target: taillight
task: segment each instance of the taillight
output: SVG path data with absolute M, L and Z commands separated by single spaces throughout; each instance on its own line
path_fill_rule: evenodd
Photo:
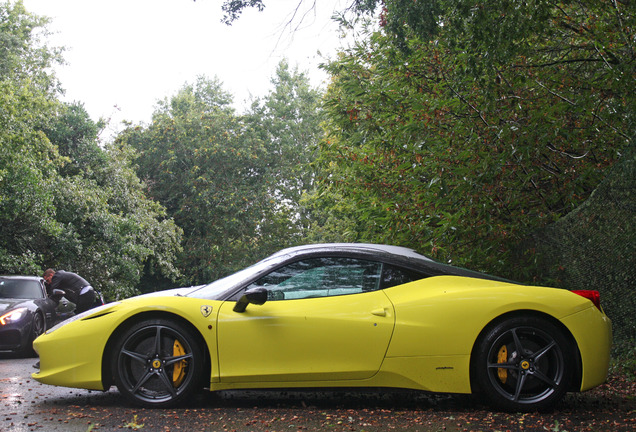
M 594 290 L 574 290 L 570 292 L 572 292 L 583 297 L 588 299 L 600 310 L 601 310 L 600 299 L 600 294 L 598 291 Z

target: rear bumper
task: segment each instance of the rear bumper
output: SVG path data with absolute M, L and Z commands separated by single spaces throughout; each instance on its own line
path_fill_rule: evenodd
M 584 391 L 604 383 L 607 379 L 609 367 L 612 338 L 612 327 L 610 319 L 592 305 L 590 308 L 562 319 L 563 324 L 570 330 L 577 344 L 581 358 L 581 381 L 579 390 Z

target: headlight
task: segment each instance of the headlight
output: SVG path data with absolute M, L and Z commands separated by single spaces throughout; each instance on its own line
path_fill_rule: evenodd
M 10 311 L 0 316 L 0 325 L 4 325 L 19 321 L 21 319 L 26 315 L 27 311 L 27 307 L 22 307 Z

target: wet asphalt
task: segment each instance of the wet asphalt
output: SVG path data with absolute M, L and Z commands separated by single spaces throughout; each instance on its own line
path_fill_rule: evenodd
M 394 429 L 404 431 L 449 431 L 462 430 L 453 423 L 452 417 L 433 420 L 416 416 L 417 409 L 439 405 L 446 407 L 464 403 L 445 396 L 439 397 L 414 392 L 278 391 L 202 392 L 182 407 L 174 409 L 143 409 L 126 404 L 115 387 L 105 392 L 59 387 L 42 384 L 31 378 L 37 358 L 17 358 L 0 354 L 0 431 L 22 432 L 33 431 L 60 431 L 69 432 L 137 430 L 144 431 L 308 431 L 326 430 L 337 431 L 382 431 Z

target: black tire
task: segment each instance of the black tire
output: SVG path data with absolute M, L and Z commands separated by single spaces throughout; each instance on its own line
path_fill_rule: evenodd
M 161 408 L 174 406 L 184 401 L 200 387 L 204 361 L 204 355 L 197 339 L 188 328 L 175 321 L 162 319 L 144 320 L 133 326 L 122 334 L 115 344 L 112 356 L 112 375 L 121 394 L 129 401 L 140 406 Z
M 575 357 L 571 344 L 560 328 L 544 319 L 527 316 L 508 319 L 488 330 L 478 342 L 472 370 L 474 380 L 479 390 L 483 394 L 493 407 L 506 411 L 524 412 L 549 410 L 562 399 L 569 387 L 573 373 Z
M 46 331 L 46 324 L 43 315 L 39 312 L 34 312 L 32 321 L 31 326 L 31 330 L 29 338 L 26 346 L 22 347 L 20 354 L 26 357 L 34 357 L 38 355 L 33 348 L 33 342 L 35 339 Z

